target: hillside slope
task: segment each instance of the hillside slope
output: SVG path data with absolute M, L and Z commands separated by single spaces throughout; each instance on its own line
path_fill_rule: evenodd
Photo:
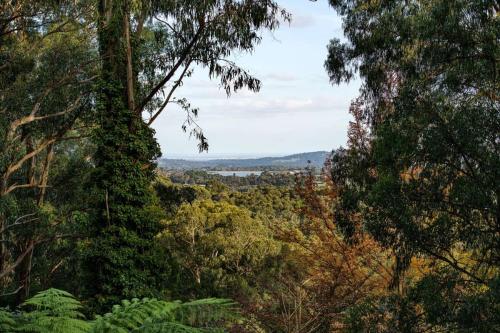
M 247 159 L 217 159 L 200 161 L 198 160 L 174 159 L 160 159 L 158 163 L 159 166 L 166 169 L 178 170 L 197 169 L 218 169 L 223 170 L 228 169 L 232 170 L 245 169 L 289 169 L 302 168 L 306 167 L 308 163 L 317 168 L 321 168 L 329 152 L 323 151 L 318 151 L 316 152 L 311 152 L 295 154 L 281 157 L 270 157 Z

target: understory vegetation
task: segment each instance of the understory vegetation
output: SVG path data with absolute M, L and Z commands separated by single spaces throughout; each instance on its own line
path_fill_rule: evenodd
M 496 0 L 329 0 L 341 19 L 345 39 L 331 39 L 324 67 L 334 85 L 361 78 L 360 95 L 351 103 L 347 147 L 333 147 L 321 171 L 310 167 L 286 172 L 224 177 L 201 171 L 164 171 L 155 165 L 161 153 L 152 124 L 165 111 L 174 107 L 186 114 L 182 129 L 198 140 L 200 152 L 208 149 L 208 140 L 196 121 L 200 110 L 177 92 L 196 69 L 204 68 L 229 96 L 243 89 L 258 93 L 262 83 L 233 60 L 236 53 L 252 53 L 263 35 L 294 18 L 274 0 L 64 0 L 16 1 L 0 1 L 0 332 L 202 332 L 353 333 L 500 332 L 500 85 L 500 3 Z
M 77 333 L 92 332 L 192 332 L 221 332 L 224 321 L 237 319 L 238 315 L 233 302 L 221 299 L 202 299 L 186 303 L 176 302 L 167 302 L 154 299 L 134 299 L 130 301 L 122 301 L 121 304 L 114 305 L 112 311 L 91 321 L 85 320 L 85 316 L 81 312 L 82 304 L 69 293 L 55 289 L 49 289 L 37 294 L 23 303 L 21 307 L 28 310 L 14 313 L 0 312 L 2 323 L 0 327 L 3 332 L 49 332 L 54 333 L 73 332 Z M 215 323 L 220 327 L 213 327 Z

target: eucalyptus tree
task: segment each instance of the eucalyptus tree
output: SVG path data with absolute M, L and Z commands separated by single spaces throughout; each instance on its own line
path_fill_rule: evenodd
M 233 205 L 225 201 L 199 200 L 189 203 L 184 203 L 180 205 L 174 215 L 166 221 L 164 229 L 158 239 L 164 247 L 172 251 L 172 257 L 181 268 L 177 274 L 181 280 L 178 292 L 192 291 L 198 298 L 205 293 L 212 296 L 219 296 L 221 292 L 227 297 L 245 293 L 244 287 L 250 286 L 258 273 L 263 270 L 267 260 L 278 255 L 280 246 L 278 242 L 272 239 L 271 231 L 261 220 L 251 217 L 248 210 Z
M 175 95 L 176 90 L 191 73 L 194 66 L 208 68 L 209 76 L 219 81 L 228 94 L 243 88 L 258 91 L 260 82 L 229 59 L 231 53 L 251 51 L 260 40 L 261 31 L 277 28 L 281 18 L 288 19 L 288 14 L 273 1 L 267 0 L 238 1 L 224 0 L 190 1 L 157 1 L 101 0 L 98 4 L 98 40 L 101 59 L 101 78 L 98 90 L 99 129 L 96 134 L 97 151 L 94 158 L 96 167 L 94 181 L 100 197 L 100 205 L 96 213 L 95 234 L 87 253 L 87 263 L 92 273 L 89 295 L 94 295 L 98 304 L 105 305 L 117 300 L 112 298 L 143 296 L 158 293 L 160 286 L 163 259 L 157 254 L 153 240 L 160 229 L 161 211 L 156 207 L 151 185 L 154 175 L 155 161 L 160 155 L 160 150 L 150 126 L 168 106 L 176 102 L 186 113 L 186 122 L 183 127 L 198 138 L 200 151 L 208 148 L 205 136 L 195 122 L 197 110 L 186 100 Z
M 92 50 L 89 28 L 85 23 L 91 8 L 82 2 L 68 1 L 2 1 L 0 8 L 0 286 L 1 294 L 17 294 L 22 299 L 28 295 L 33 253 L 39 245 L 60 237 L 40 211 L 46 197 L 50 166 L 59 143 L 74 138 L 73 127 L 92 106 L 92 85 L 95 54 Z
M 350 149 L 339 151 L 334 157 L 333 175 L 341 191 L 342 207 L 337 216 L 339 223 L 349 226 L 348 217 L 355 213 L 362 213 L 365 228 L 383 245 L 393 249 L 397 259 L 396 272 L 404 272 L 414 257 L 423 257 L 433 262 L 434 272 L 425 278 L 413 294 L 417 315 L 412 319 L 427 321 L 428 329 L 442 328 L 460 331 L 491 331 L 499 328 L 498 318 L 493 314 L 499 305 L 498 287 L 500 252 L 499 196 L 500 192 L 500 106 L 498 97 L 500 5 L 496 0 L 470 1 L 466 0 L 370 1 L 330 0 L 331 4 L 343 18 L 347 41 L 331 40 L 326 67 L 333 83 L 351 80 L 357 72 L 363 80 L 360 95 L 351 108 L 356 120 L 351 127 Z M 414 324 L 410 331 L 424 329 Z

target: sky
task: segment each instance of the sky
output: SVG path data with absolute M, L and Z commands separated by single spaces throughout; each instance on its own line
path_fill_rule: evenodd
M 243 90 L 228 97 L 216 80 L 210 81 L 205 70 L 199 69 L 177 90 L 177 96 L 187 98 L 192 105 L 200 109 L 197 121 L 208 139 L 209 151 L 199 154 L 196 139 L 183 132 L 181 127 L 186 115 L 175 106 L 165 110 L 153 125 L 164 158 L 206 158 L 280 156 L 296 153 L 323 150 L 329 151 L 346 143 L 347 125 L 351 117 L 348 112 L 349 104 L 357 95 L 360 81 L 354 81 L 347 85 L 334 86 L 330 84 L 323 65 L 327 55 L 326 46 L 332 37 L 342 38 L 341 20 L 324 0 L 313 2 L 306 0 L 278 0 L 279 4 L 292 14 L 292 24 L 284 23 L 274 32 L 262 32 L 263 40 L 251 54 L 237 54 L 232 57 L 239 65 L 262 81 L 261 91 L 255 93 Z

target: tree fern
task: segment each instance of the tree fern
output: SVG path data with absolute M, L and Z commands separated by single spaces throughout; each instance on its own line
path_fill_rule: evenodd
M 154 299 L 147 299 L 139 300 L 135 299 L 130 302 L 125 300 L 121 305 L 115 306 L 112 312 L 96 319 L 91 331 L 93 333 L 159 332 L 163 333 L 170 332 L 224 332 L 220 328 L 213 327 L 229 320 L 234 320 L 238 317 L 235 308 L 235 304 L 231 301 L 223 299 L 204 299 L 186 303 L 176 302 L 167 302 Z
M 218 321 L 233 320 L 237 320 L 239 317 L 236 310 L 236 304 L 230 300 L 224 299 L 208 298 L 193 301 L 182 304 L 174 310 L 175 319 L 180 322 L 195 326 L 201 327 L 211 323 L 217 323 Z
M 84 315 L 80 312 L 81 306 L 80 302 L 67 292 L 55 289 L 49 289 L 36 295 L 23 303 L 23 308 L 30 308 L 33 310 L 20 316 L 19 320 L 21 323 L 19 330 L 24 332 L 57 333 L 67 333 L 69 332 L 80 333 L 89 332 L 90 324 L 84 320 Z
M 233 321 L 239 318 L 236 309 L 236 304 L 230 300 L 210 298 L 184 303 L 178 301 L 168 302 L 155 299 L 133 299 L 114 306 L 111 312 L 101 316 L 97 316 L 94 321 L 86 321 L 81 311 L 82 304 L 70 294 L 56 289 L 50 289 L 39 293 L 25 302 L 21 307 L 26 311 L 15 313 L 0 309 L 0 333 L 24 332 L 45 333 L 174 333 L 211 333 L 224 332 L 223 328 L 229 321 Z
M 103 316 L 98 316 L 91 329 L 91 333 L 121 333 L 130 332 L 142 328 L 145 324 L 160 321 L 174 321 L 172 309 L 178 306 L 178 302 L 168 302 L 145 298 L 142 300 L 134 299 L 131 301 L 122 301 L 122 305 L 115 305 L 111 313 L 106 314 Z
M 0 307 L 0 333 L 9 333 L 14 331 L 16 324 L 16 322 L 12 313 L 11 313 L 6 309 L 1 309 Z

